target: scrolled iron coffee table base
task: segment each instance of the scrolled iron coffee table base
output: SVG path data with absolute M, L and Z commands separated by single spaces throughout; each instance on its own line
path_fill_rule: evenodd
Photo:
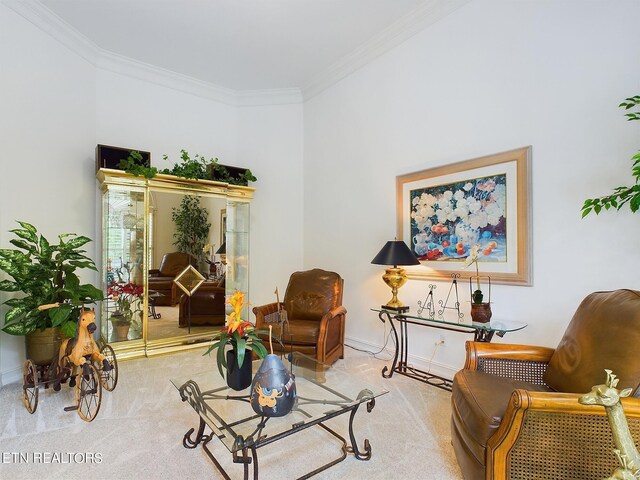
M 353 430 L 353 422 L 356 412 L 361 404 L 359 403 L 348 408 L 330 413 L 323 417 L 309 422 L 295 425 L 292 429 L 272 437 L 261 439 L 257 442 L 249 445 L 244 445 L 244 441 L 241 436 L 236 439 L 233 455 L 233 463 L 243 464 L 244 479 L 247 480 L 251 477 L 255 480 L 259 479 L 259 469 L 257 449 L 316 425 L 320 427 L 337 439 L 340 443 L 341 454 L 335 459 L 298 478 L 300 480 L 309 478 L 345 460 L 348 454 L 352 454 L 357 460 L 368 461 L 371 457 L 371 447 L 368 439 L 364 439 L 364 447 L 362 452 L 358 447 Z M 204 434 L 206 424 L 201 417 L 195 440 L 191 438 L 195 428 L 190 429 L 183 437 L 183 446 L 190 449 L 195 448 L 201 443 L 204 450 L 219 471 L 226 480 L 231 480 L 231 478 L 208 447 L 209 442 L 216 436 L 212 433 Z M 349 430 L 350 446 L 346 439 L 322 423 L 327 420 L 343 414 L 350 411 L 349 424 Z M 367 412 L 371 412 L 375 405 L 375 397 L 366 402 Z M 263 417 L 261 422 L 267 422 L 268 418 Z M 364 391 L 360 395 L 368 394 Z

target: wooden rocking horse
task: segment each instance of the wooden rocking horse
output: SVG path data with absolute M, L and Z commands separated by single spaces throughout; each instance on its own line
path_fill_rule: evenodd
M 93 334 L 97 328 L 95 321 L 95 313 L 94 309 L 87 309 L 81 308 L 76 331 L 76 337 L 64 340 L 60 348 L 58 358 L 58 366 L 61 372 L 67 367 L 67 361 L 72 365 L 69 386 L 74 387 L 76 383 L 77 368 L 83 366 L 83 375 L 89 375 L 89 359 L 97 363 L 100 362 L 103 366 L 102 370 L 107 371 L 111 370 L 112 366 L 100 351 L 93 337 Z

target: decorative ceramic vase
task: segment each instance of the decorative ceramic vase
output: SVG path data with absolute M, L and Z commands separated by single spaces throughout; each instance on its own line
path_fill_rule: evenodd
M 487 323 L 490 321 L 492 314 L 490 303 L 471 303 L 471 315 L 473 323 Z
M 239 391 L 245 389 L 251 385 L 252 377 L 252 358 L 250 350 L 245 350 L 245 355 L 243 363 L 241 367 L 238 367 L 237 362 L 237 353 L 235 349 L 225 351 L 226 356 L 227 368 L 226 379 L 227 385 L 234 390 Z
M 269 354 L 265 358 L 259 368 L 251 385 L 250 402 L 253 409 L 258 415 L 270 417 L 280 417 L 289 413 L 295 404 L 296 394 L 295 379 L 285 367 L 279 357 L 273 354 Z

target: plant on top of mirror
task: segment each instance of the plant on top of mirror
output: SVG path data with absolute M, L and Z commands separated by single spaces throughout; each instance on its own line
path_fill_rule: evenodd
M 0 282 L 0 290 L 8 292 L 22 292 L 23 296 L 10 299 L 3 303 L 10 307 L 5 316 L 5 324 L 2 330 L 10 335 L 27 335 L 38 329 L 59 327 L 67 337 L 75 336 L 77 317 L 71 313 L 85 304 L 92 303 L 103 299 L 103 291 L 90 284 L 81 284 L 75 270 L 86 268 L 97 272 L 96 264 L 84 254 L 85 250 L 80 247 L 92 241 L 87 237 L 69 233 L 58 235 L 59 244 L 52 244 L 29 223 L 18 221 L 21 228 L 11 230 L 18 238 L 9 241 L 18 249 L 0 249 L 0 269 L 11 277 Z M 37 307 L 58 304 L 52 308 L 41 310 Z
M 122 159 L 119 164 L 119 168 L 130 174 L 137 176 L 142 176 L 148 179 L 155 177 L 159 170 L 155 167 L 148 167 L 144 165 L 143 158 L 139 151 L 133 150 L 130 154 L 127 159 Z
M 612 207 L 619 211 L 628 202 L 631 212 L 636 213 L 640 208 L 640 153 L 638 153 L 630 159 L 633 160 L 632 171 L 632 176 L 635 177 L 635 184 L 631 186 L 621 186 L 614 189 L 611 195 L 595 198 L 585 200 L 581 209 L 583 218 L 593 211 L 598 215 L 603 208 L 608 211 Z M 618 106 L 628 110 L 640 106 L 640 94 L 626 99 Z M 625 114 L 629 122 L 632 121 L 640 120 L 640 111 L 636 110 Z
M 199 263 L 207 259 L 203 251 L 208 239 L 211 225 L 208 220 L 208 210 L 200 205 L 200 198 L 194 195 L 185 195 L 182 199 L 179 207 L 172 208 L 172 220 L 174 221 L 176 228 L 174 235 L 174 244 L 179 252 L 188 253 Z
M 197 154 L 192 159 L 187 151 L 183 149 L 180 156 L 181 162 L 179 163 L 175 163 L 171 169 L 164 169 L 159 173 L 167 174 L 189 179 L 207 179 L 207 166 L 209 162 L 204 157 Z M 168 155 L 163 155 L 163 159 L 169 161 Z
M 196 154 L 191 158 L 188 152 L 183 149 L 180 156 L 181 162 L 174 164 L 171 169 L 162 169 L 160 173 L 191 179 L 213 180 L 234 185 L 248 185 L 248 181 L 258 181 L 249 169 L 237 175 L 233 175 L 224 165 L 220 165 L 217 158 L 207 159 L 203 156 Z M 164 155 L 163 159 L 169 161 L 168 155 Z

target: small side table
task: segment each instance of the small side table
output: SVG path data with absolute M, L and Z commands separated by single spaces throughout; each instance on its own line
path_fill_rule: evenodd
M 490 342 L 495 333 L 502 338 L 506 333 L 517 331 L 525 328 L 527 324 L 523 322 L 511 321 L 495 321 L 484 324 L 476 324 L 452 322 L 439 319 L 425 318 L 409 315 L 407 310 L 397 311 L 377 308 L 371 310 L 378 313 L 379 319 L 384 323 L 389 323 L 394 336 L 396 348 L 391 368 L 385 366 L 382 371 L 382 377 L 391 378 L 394 372 L 423 382 L 436 387 L 451 391 L 452 385 L 452 380 L 409 366 L 408 361 L 408 353 L 409 337 L 407 325 L 409 324 L 464 333 L 473 333 L 475 342 Z M 400 331 L 399 336 L 395 324 L 397 323 Z

